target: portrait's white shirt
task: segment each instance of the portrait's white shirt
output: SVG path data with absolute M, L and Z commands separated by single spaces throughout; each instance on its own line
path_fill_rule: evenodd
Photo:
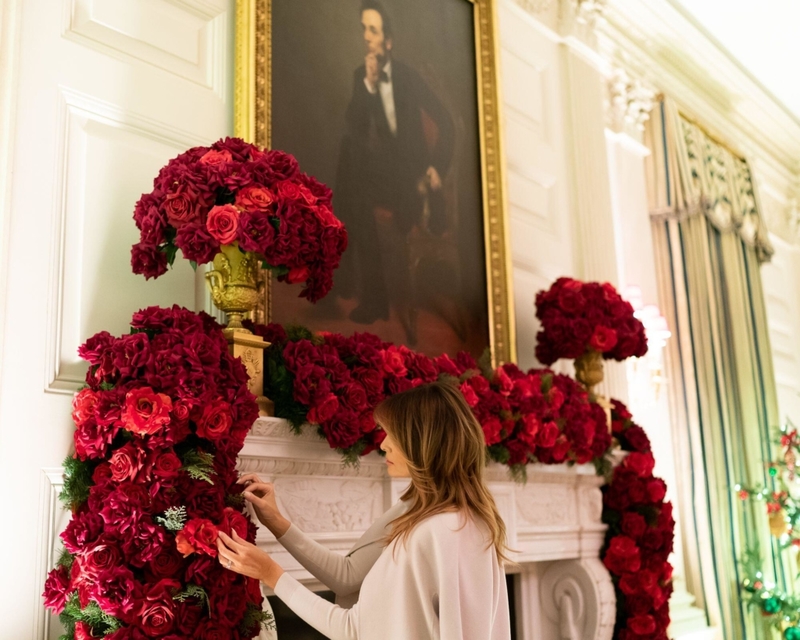
M 383 66 L 383 72 L 387 75 L 388 81 L 379 81 L 377 88 L 372 87 L 365 77 L 364 81 L 365 85 L 368 91 L 373 94 L 380 92 L 382 102 L 389 127 L 393 136 L 397 136 L 397 119 L 393 91 L 391 59 Z

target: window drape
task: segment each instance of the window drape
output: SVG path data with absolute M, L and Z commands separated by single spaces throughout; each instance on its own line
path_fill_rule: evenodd
M 779 422 L 777 399 L 759 266 L 774 253 L 758 205 L 749 164 L 684 116 L 668 101 L 660 102 L 646 132 L 652 154 L 647 163 L 649 197 L 662 307 L 674 333 L 668 353 L 668 373 L 678 459 L 680 484 L 676 489 L 682 507 L 678 515 L 686 548 L 687 584 L 707 611 L 713 624 L 721 626 L 725 638 L 759 638 L 765 633 L 763 624 L 741 606 L 738 586 L 742 577 L 739 562 L 746 550 L 759 549 L 766 572 L 784 584 L 787 569 L 770 536 L 764 505 L 738 501 L 734 485 L 770 485 L 764 462 L 772 459 L 771 442 Z

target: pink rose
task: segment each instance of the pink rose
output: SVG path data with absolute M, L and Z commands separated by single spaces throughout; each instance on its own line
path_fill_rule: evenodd
M 209 213 L 206 223 L 206 227 L 211 236 L 221 243 L 219 244 L 226 245 L 233 243 L 236 239 L 239 226 L 239 211 L 234 205 L 222 205 L 213 207 Z
M 171 399 L 165 394 L 155 393 L 149 386 L 130 390 L 126 396 L 125 408 L 122 415 L 122 419 L 126 429 L 141 436 L 155 434 L 162 430 L 170 421 L 170 412 L 172 405 Z

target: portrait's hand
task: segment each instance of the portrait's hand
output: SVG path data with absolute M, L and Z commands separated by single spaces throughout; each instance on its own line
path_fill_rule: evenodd
M 366 81 L 374 91 L 377 87 L 380 73 L 377 55 L 373 53 L 368 53 L 365 58 L 366 76 Z
M 432 191 L 436 191 L 440 189 L 442 185 L 441 179 L 435 167 L 430 166 L 427 171 L 426 176 L 427 174 L 428 181 Z
M 258 475 L 250 473 L 240 477 L 236 483 L 246 485 L 242 496 L 252 504 L 258 520 L 272 532 L 276 537 L 280 537 L 287 531 L 291 524 L 280 512 L 276 501 L 274 485 L 270 483 L 262 482 Z
M 255 545 L 243 539 L 233 530 L 233 538 L 221 531 L 217 540 L 218 558 L 221 565 L 227 569 L 249 577 L 258 579 L 273 589 L 284 571 L 270 556 Z

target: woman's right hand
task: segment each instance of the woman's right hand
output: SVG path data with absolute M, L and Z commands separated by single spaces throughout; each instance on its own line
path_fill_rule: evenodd
M 242 496 L 252 504 L 258 520 L 265 526 L 278 538 L 282 536 L 287 531 L 291 524 L 281 513 L 277 505 L 274 486 L 272 483 L 262 482 L 258 475 L 253 473 L 249 473 L 240 477 L 236 483 L 246 485 Z

